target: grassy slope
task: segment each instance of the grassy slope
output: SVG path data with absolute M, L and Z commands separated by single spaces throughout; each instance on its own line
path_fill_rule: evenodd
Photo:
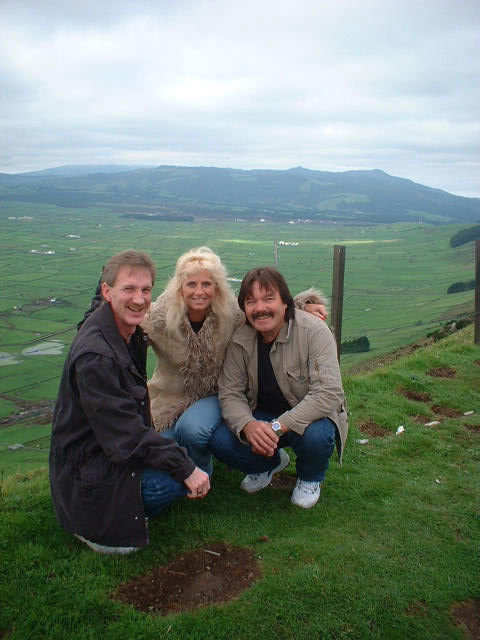
M 0 551 L 0 629 L 13 639 L 37 638 L 108 639 L 133 638 L 272 640 L 326 638 L 385 639 L 464 638 L 462 632 L 455 628 L 449 613 L 452 603 L 480 596 L 479 525 L 480 349 L 474 345 L 471 327 L 389 366 L 361 375 L 344 377 L 350 412 L 350 433 L 342 470 L 333 460 L 320 501 L 314 510 L 303 512 L 290 505 L 288 492 L 270 488 L 252 497 L 237 488 L 242 475 L 216 466 L 213 492 L 201 503 L 179 502 L 152 524 L 150 548 L 131 557 L 109 558 L 91 553 L 58 527 L 51 509 L 46 469 L 6 479 L 1 486 Z M 172 559 L 179 551 L 203 545 L 215 540 L 254 547 L 263 569 L 263 578 L 234 602 L 182 615 L 163 618 L 146 615 L 108 599 L 118 583 Z M 434 404 L 464 411 L 475 410 L 474 416 L 442 419 L 440 427 L 425 427 L 414 418 L 435 419 Z M 363 435 L 358 426 L 371 419 L 388 431 L 384 438 L 370 438 L 367 446 L 356 443 Z M 426 372 L 442 366 L 456 369 L 454 379 L 434 378 Z M 430 395 L 427 403 L 408 400 L 398 390 L 405 388 Z M 402 435 L 394 434 L 400 423 L 406 428 Z M 268 542 L 259 542 L 260 536 L 268 536 Z

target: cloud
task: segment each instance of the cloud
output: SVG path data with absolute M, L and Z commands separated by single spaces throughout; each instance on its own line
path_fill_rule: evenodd
M 0 134 L 4 142 L 0 156 L 0 171 L 21 171 L 68 163 L 137 162 L 148 164 L 197 164 L 256 168 L 286 168 L 300 164 L 313 169 L 335 170 L 376 168 L 465 195 L 480 195 L 478 148 L 480 140 L 478 109 L 480 102 L 478 77 L 480 5 L 476 0 L 437 0 L 433 2 L 377 0 L 327 2 L 322 0 L 233 2 L 197 0 L 117 2 L 101 0 L 78 3 L 2 0 L 0 30 Z

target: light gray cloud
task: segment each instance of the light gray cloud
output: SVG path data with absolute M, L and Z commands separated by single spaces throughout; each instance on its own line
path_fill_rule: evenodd
M 127 1 L 85 0 L 81 2 L 1 0 L 0 9 L 0 172 L 25 171 L 63 164 L 86 163 L 198 164 L 250 168 L 287 168 L 298 165 L 321 170 L 378 169 L 463 195 L 480 196 L 479 147 L 480 139 L 478 62 L 480 50 L 480 4 L 475 0 L 337 0 L 336 4 L 322 0 L 243 0 L 240 4 L 226 0 Z

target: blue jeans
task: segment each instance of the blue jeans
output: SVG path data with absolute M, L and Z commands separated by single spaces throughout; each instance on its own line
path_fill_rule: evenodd
M 199 400 L 189 407 L 167 431 L 161 432 L 161 435 L 174 439 L 179 445 L 186 447 L 189 455 L 196 465 L 211 476 L 213 469 L 213 462 L 210 447 L 210 439 L 217 426 L 222 422 L 222 418 L 217 396 L 211 396 Z M 142 473 L 141 489 L 142 499 L 146 515 L 152 519 L 177 499 L 186 495 L 188 490 L 185 484 L 175 481 L 168 472 L 146 467 Z
M 184 496 L 188 493 L 188 489 L 184 483 L 175 481 L 169 473 L 165 471 L 160 471 L 147 466 L 143 471 L 141 483 L 141 494 L 146 516 L 152 518 L 156 516 L 165 509 L 177 499 Z
M 289 446 L 296 455 L 296 468 L 298 478 L 302 480 L 320 482 L 324 480 L 329 464 L 329 460 L 334 450 L 336 431 L 335 424 L 328 418 L 323 418 L 311 423 L 306 429 L 303 435 L 290 431 L 279 438 L 278 448 L 273 457 L 266 457 L 253 453 L 249 444 L 243 444 L 224 422 L 215 431 L 211 440 L 211 449 L 215 457 L 230 467 L 237 469 L 247 474 L 263 473 L 269 471 L 280 463 L 278 449 Z M 260 420 L 271 421 L 277 417 L 258 410 L 253 413 L 255 419 Z
M 204 398 L 197 401 L 184 411 L 174 424 L 166 431 L 160 434 L 172 438 L 180 445 L 186 447 L 189 455 L 196 465 L 211 476 L 213 471 L 213 462 L 210 447 L 210 441 L 213 433 L 222 422 L 222 418 L 217 395 Z

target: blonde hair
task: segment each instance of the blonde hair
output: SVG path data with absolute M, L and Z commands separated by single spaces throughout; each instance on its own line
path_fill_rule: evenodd
M 219 337 L 220 341 L 228 340 L 231 334 L 238 305 L 235 297 L 227 280 L 227 271 L 220 259 L 210 248 L 203 246 L 189 250 L 178 258 L 174 274 L 168 283 L 163 294 L 166 300 L 166 331 L 172 335 L 181 335 L 180 328 L 188 309 L 182 294 L 182 287 L 186 279 L 205 269 L 210 275 L 215 285 L 215 295 L 211 304 L 211 309 L 217 318 Z

